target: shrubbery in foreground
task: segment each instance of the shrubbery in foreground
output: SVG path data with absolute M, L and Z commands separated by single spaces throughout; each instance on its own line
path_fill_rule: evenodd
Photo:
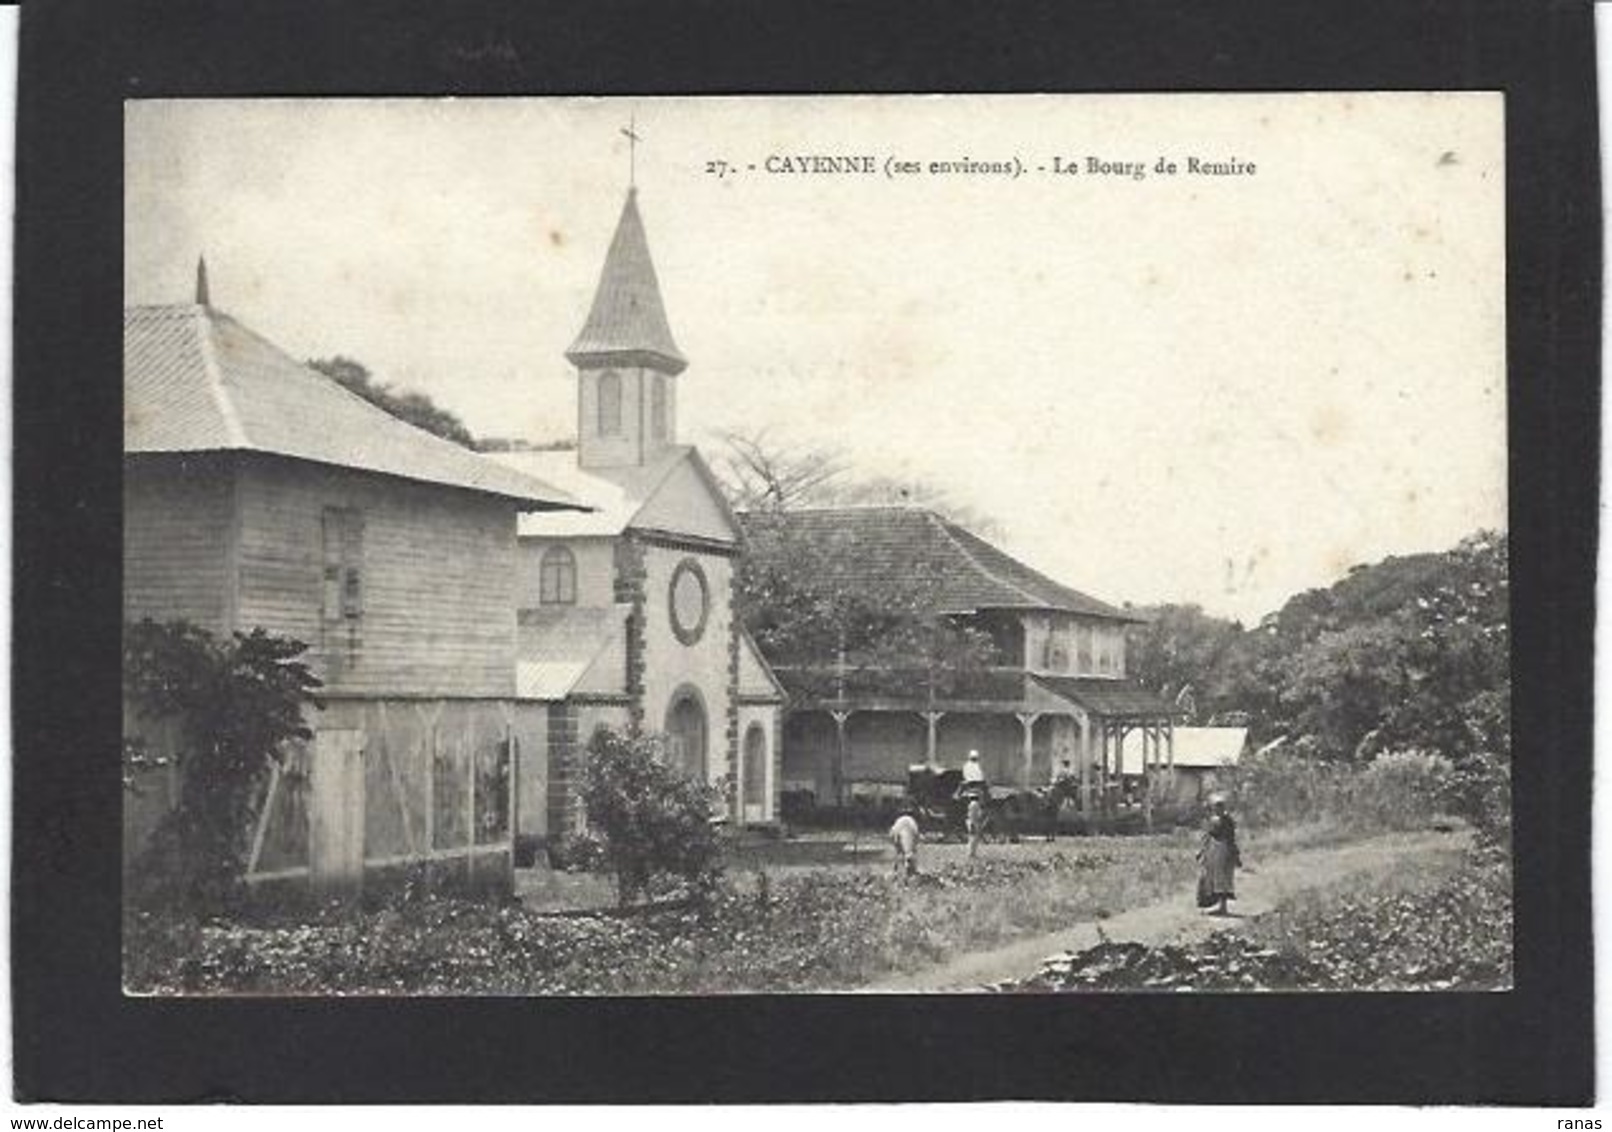
M 1512 986 L 1511 875 L 1506 859 L 1490 850 L 1469 855 L 1458 868 L 1430 879 L 1302 898 L 1254 920 L 1246 933 L 1221 931 L 1193 944 L 1152 946 L 1131 942 L 1108 942 L 1049 960 L 1038 973 L 1022 981 L 1001 984 L 995 989 L 1012 991 L 1335 990 L 1503 990 Z
M 604 859 L 616 882 L 619 903 L 626 906 L 644 895 L 658 876 L 669 876 L 683 881 L 695 897 L 707 893 L 720 875 L 722 843 L 712 819 L 720 798 L 715 790 L 682 774 L 663 761 L 660 738 L 646 735 L 626 735 L 601 727 L 588 744 L 583 768 L 581 793 L 590 829 L 602 839 Z
M 243 882 L 251 821 L 273 764 L 282 760 L 289 744 L 313 738 L 303 712 L 318 705 L 316 690 L 321 684 L 303 660 L 305 644 L 257 629 L 222 639 L 185 621 L 157 623 L 147 619 L 123 627 L 123 694 L 130 713 L 124 738 L 126 789 L 132 784 L 132 769 L 154 764 L 139 728 L 153 721 L 177 719 L 182 727 L 183 749 L 177 754 L 181 785 L 177 805 L 161 825 L 134 873 L 141 883 L 131 895 L 138 901 L 189 906 L 200 911 L 217 911 L 235 905 Z
M 887 869 L 825 870 L 767 878 L 735 878 L 717 884 L 702 904 L 572 916 L 544 915 L 519 906 L 430 898 L 369 912 L 337 907 L 250 924 L 135 911 L 125 917 L 125 986 L 134 993 L 409 994 L 633 994 L 846 989 L 894 972 L 917 969 L 960 952 L 1115 912 L 1181 890 L 1196 868 L 1185 845 L 1168 851 L 1118 849 L 1024 860 L 994 860 L 943 866 L 904 886 Z

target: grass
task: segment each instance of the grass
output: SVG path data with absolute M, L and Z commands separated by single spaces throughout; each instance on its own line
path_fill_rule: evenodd
M 1492 850 L 1434 855 L 1413 861 L 1400 870 L 1352 884 L 1340 884 L 1303 892 L 1252 924 L 1254 938 L 1268 947 L 1320 966 L 1329 985 L 1351 989 L 1508 989 L 1512 984 L 1512 875 L 1507 857 Z
M 548 916 L 517 904 L 499 906 L 435 899 L 365 912 L 334 908 L 253 923 L 201 922 L 156 913 L 131 913 L 125 921 L 125 982 L 134 993 L 354 994 L 624 994 L 847 989 L 1016 938 L 1102 917 L 1177 893 L 1193 876 L 1192 839 L 1183 833 L 1149 838 L 1097 838 L 1046 846 L 994 847 L 988 857 L 970 863 L 926 844 L 926 873 L 909 883 L 894 878 L 888 865 L 736 873 L 724 882 L 709 906 L 620 915 Z
M 603 911 L 555 917 L 520 903 L 500 905 L 428 897 L 368 911 L 336 907 L 245 922 L 202 922 L 161 913 L 130 913 L 125 920 L 125 982 L 135 993 L 514 995 L 781 992 L 852 989 L 954 958 L 1179 896 L 1195 877 L 1197 833 L 1183 829 L 1145 837 L 1095 837 L 989 848 L 972 863 L 961 845 L 923 845 L 923 876 L 905 883 L 892 876 L 888 852 L 850 865 L 732 869 L 706 907 L 663 908 L 626 916 Z M 1453 876 L 1420 865 L 1363 890 L 1346 886 L 1305 895 L 1254 926 L 1269 949 L 1295 954 L 1315 939 L 1349 938 L 1356 919 L 1392 944 L 1410 906 Z M 1248 836 L 1245 849 L 1255 860 L 1350 839 L 1349 830 L 1334 823 L 1314 823 Z M 1493 896 L 1492 888 L 1444 899 L 1441 916 L 1464 916 Z M 1424 930 L 1409 947 L 1427 951 L 1447 936 Z M 1404 949 L 1393 954 L 1408 969 L 1432 968 Z M 1356 956 L 1357 978 L 1368 959 Z
M 1505 857 L 1493 850 L 1455 850 L 1409 858 L 1396 871 L 1364 876 L 1354 875 L 1293 895 L 1272 911 L 1248 921 L 1241 931 L 1222 931 L 1190 944 L 1103 943 L 1049 960 L 1035 975 L 1000 986 L 1013 991 L 1343 990 L 1347 991 L 1504 990 L 1512 986 L 1511 873 Z

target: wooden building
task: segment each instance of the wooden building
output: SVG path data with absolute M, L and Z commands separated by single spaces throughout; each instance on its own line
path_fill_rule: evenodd
M 423 861 L 495 881 L 508 875 L 516 816 L 512 811 L 514 759 L 546 749 L 548 718 L 543 706 L 522 701 L 517 689 L 517 516 L 576 506 L 564 491 L 405 424 L 300 363 L 208 302 L 202 274 L 196 303 L 126 309 L 124 333 L 124 618 L 185 619 L 220 636 L 257 627 L 307 643 L 326 706 L 309 719 L 316 738 L 277 771 L 253 835 L 250 880 L 310 879 L 323 888 L 357 885 L 368 871 Z M 126 810 L 126 861 L 133 861 L 151 825 L 175 796 L 172 772 L 151 772 L 139 782 Z M 133 718 L 130 729 L 164 730 Z
M 606 255 L 597 291 L 581 332 L 565 355 L 577 369 L 577 435 L 574 449 L 502 453 L 494 459 L 560 487 L 591 510 L 581 514 L 536 509 L 521 516 L 517 563 L 519 619 L 518 693 L 549 704 L 548 778 L 523 771 L 522 834 L 530 838 L 575 827 L 581 816 L 572 784 L 588 739 L 597 727 L 634 725 L 666 735 L 668 756 L 686 772 L 719 788 L 735 823 L 764 824 L 776 820 L 782 690 L 733 611 L 734 568 L 741 542 L 739 525 L 699 451 L 677 441 L 677 390 L 687 363 L 672 337 L 634 191 L 630 190 Z M 522 756 L 534 766 L 544 758 L 530 749 Z
M 1203 805 L 1211 793 L 1225 786 L 1225 774 L 1238 765 L 1248 745 L 1248 727 L 1185 726 L 1173 728 L 1173 772 L 1165 800 L 1180 806 L 1193 807 Z M 1143 779 L 1143 753 L 1139 734 L 1127 735 L 1122 745 L 1121 766 L 1128 785 L 1133 791 L 1140 790 Z
M 1168 774 L 1175 708 L 1126 678 L 1125 629 L 1139 617 L 1049 579 L 953 522 L 919 506 L 809 508 L 764 518 L 813 562 L 827 586 L 874 591 L 890 578 L 923 577 L 922 597 L 930 612 L 989 633 L 994 655 L 987 669 L 965 674 L 958 686 L 941 695 L 915 685 L 910 672 L 852 669 L 841 657 L 769 658 L 791 696 L 783 742 L 783 787 L 822 802 L 901 792 L 912 764 L 957 766 L 976 749 L 991 782 L 1025 788 L 1049 783 L 1065 762 L 1081 780 L 1083 806 L 1117 796 L 1120 782 L 1119 752 L 1127 737 L 1145 747 L 1148 776 Z

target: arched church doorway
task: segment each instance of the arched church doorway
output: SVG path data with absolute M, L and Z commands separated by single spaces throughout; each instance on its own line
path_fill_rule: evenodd
M 751 723 L 746 733 L 743 747 L 742 780 L 744 819 L 748 821 L 762 821 L 766 819 L 767 747 L 766 731 L 760 723 Z
M 675 693 L 668 708 L 664 730 L 666 736 L 667 758 L 670 765 L 700 782 L 707 781 L 706 765 L 707 751 L 707 719 L 704 706 L 698 692 L 690 687 Z

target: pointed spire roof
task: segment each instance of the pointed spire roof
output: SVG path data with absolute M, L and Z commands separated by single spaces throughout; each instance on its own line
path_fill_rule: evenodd
M 195 302 L 199 306 L 210 306 L 210 301 L 207 269 L 204 257 L 199 256 L 196 274 Z
M 687 361 L 676 346 L 667 320 L 636 199 L 636 189 L 629 189 L 626 202 L 609 248 L 593 303 L 584 327 L 565 355 L 577 366 L 621 365 L 650 367 L 674 375 L 687 367 Z

